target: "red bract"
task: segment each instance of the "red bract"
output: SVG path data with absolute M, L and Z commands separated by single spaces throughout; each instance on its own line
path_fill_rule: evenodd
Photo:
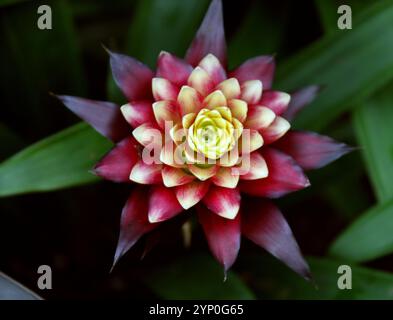
M 212 253 L 227 271 L 235 261 L 240 247 L 241 234 L 272 254 L 304 277 L 309 277 L 309 268 L 284 217 L 279 210 L 268 198 L 276 198 L 309 186 L 309 181 L 303 170 L 320 168 L 350 151 L 349 147 L 330 138 L 313 133 L 290 130 L 290 120 L 308 103 L 312 101 L 318 91 L 318 86 L 310 86 L 292 94 L 271 90 L 276 62 L 272 56 L 260 56 L 247 61 L 231 72 L 226 69 L 226 47 L 224 35 L 221 0 L 213 0 L 200 28 L 188 51 L 184 60 L 166 52 L 159 54 L 156 73 L 134 58 L 110 52 L 110 63 L 115 81 L 128 100 L 121 108 L 111 103 L 66 96 L 59 97 L 67 107 L 93 126 L 96 130 L 117 144 L 95 167 L 94 171 L 98 176 L 117 182 L 134 182 L 139 184 L 133 190 L 122 212 L 120 236 L 115 256 L 115 262 L 136 243 L 139 238 L 168 220 L 195 206 Z M 242 192 L 253 197 L 241 197 Z

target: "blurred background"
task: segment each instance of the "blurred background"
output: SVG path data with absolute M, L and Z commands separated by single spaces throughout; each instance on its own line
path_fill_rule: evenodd
M 352 9 L 352 30 L 341 30 L 337 27 L 338 7 L 344 2 L 335 0 L 293 1 L 223 0 L 230 69 L 249 58 L 263 54 L 276 54 L 278 68 L 274 88 L 291 91 L 313 83 L 324 86 L 321 95 L 297 118 L 294 127 L 313 130 L 360 148 L 355 152 L 316 172 L 309 173 L 312 187 L 279 200 L 278 204 L 287 218 L 312 270 L 318 290 L 256 246 L 244 239 L 238 260 L 224 283 L 221 267 L 211 257 L 201 229 L 197 223 L 193 223 L 192 244 L 187 248 L 183 244 L 180 219 L 165 225 L 161 234 L 140 241 L 119 263 L 113 272 L 109 273 L 118 236 L 121 209 L 130 191 L 130 186 L 101 181 L 87 171 L 110 147 L 110 143 L 84 124 L 48 93 L 65 94 L 123 103 L 124 99 L 114 85 L 108 70 L 108 57 L 102 46 L 134 56 L 154 68 L 158 53 L 163 50 L 183 56 L 209 5 L 209 0 L 84 0 L 56 0 L 50 1 L 0 0 L 0 213 L 0 270 L 46 299 L 143 299 L 153 298 L 176 299 L 265 299 L 393 299 L 393 0 L 345 1 Z M 353 290 L 339 290 L 337 268 L 343 264 L 351 265 L 353 274 Z M 38 267 L 44 264 L 52 267 L 53 290 L 37 289 Z M 44 3 L 52 8 L 52 30 L 39 30 L 37 9 Z M 0 282 L 0 291 L 7 286 Z

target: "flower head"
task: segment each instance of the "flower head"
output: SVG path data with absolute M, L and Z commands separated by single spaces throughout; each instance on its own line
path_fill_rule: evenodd
M 117 144 L 95 167 L 94 172 L 103 178 L 117 182 L 136 182 L 122 213 L 120 237 L 115 257 L 115 263 L 142 236 L 185 210 L 195 207 L 212 253 L 226 270 L 234 263 L 239 250 L 241 234 L 267 250 L 303 276 L 308 277 L 309 269 L 285 219 L 277 207 L 269 200 L 309 186 L 309 181 L 303 171 L 324 166 L 351 150 L 346 145 L 314 133 L 290 130 L 290 121 L 301 108 L 312 100 L 319 88 L 311 86 L 291 94 L 272 90 L 275 62 L 272 56 L 260 56 L 247 61 L 231 72 L 226 69 L 226 49 L 222 17 L 222 5 L 220 0 L 213 0 L 203 22 L 183 60 L 167 52 L 160 52 L 155 72 L 131 57 L 110 52 L 110 61 L 114 78 L 129 102 L 120 107 L 108 102 L 102 102 L 66 96 L 60 96 L 65 105 Z M 242 200 L 241 193 L 253 196 Z

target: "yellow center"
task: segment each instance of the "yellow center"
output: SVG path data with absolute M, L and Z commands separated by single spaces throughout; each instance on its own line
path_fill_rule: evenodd
M 190 147 L 195 151 L 201 153 L 209 159 L 218 159 L 223 155 L 234 148 L 237 140 L 241 135 L 243 128 L 242 124 L 237 119 L 233 117 L 229 108 L 225 106 L 221 106 L 211 109 L 204 109 L 200 110 L 195 119 L 193 124 L 189 127 L 188 131 L 187 140 Z

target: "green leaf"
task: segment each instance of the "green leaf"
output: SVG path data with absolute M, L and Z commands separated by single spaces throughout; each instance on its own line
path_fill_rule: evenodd
M 30 290 L 20 284 L 6 275 L 0 271 L 0 300 L 41 300 L 43 299 Z
M 342 170 L 343 174 L 326 188 L 323 193 L 324 197 L 328 199 L 330 205 L 336 209 L 340 214 L 348 219 L 352 218 L 356 215 L 368 208 L 369 197 L 367 195 L 361 182 L 363 171 L 364 171 L 356 151 L 350 158 L 351 164 L 346 170 Z M 373 1 L 357 0 L 352 0 L 348 1 L 340 0 L 333 0 L 329 1 L 319 0 L 315 0 L 316 5 L 326 34 L 333 34 L 338 30 L 337 21 L 339 17 L 338 10 L 339 6 L 344 5 L 350 5 L 353 15 L 357 17 L 359 13 L 367 6 L 371 5 Z M 343 122 L 342 126 L 346 131 L 350 131 L 352 137 L 347 137 L 337 140 L 350 141 L 354 135 L 353 128 L 347 122 Z M 331 175 L 335 176 L 334 171 Z
M 391 138 L 391 125 L 393 118 L 393 110 L 390 105 L 393 98 L 392 90 L 393 86 L 389 86 L 381 90 L 370 99 L 363 103 L 353 112 L 355 129 L 358 140 L 369 171 L 369 175 L 379 200 L 383 202 L 393 198 L 393 142 Z M 393 221 L 393 209 L 384 205 L 372 209 L 364 214 L 344 231 L 333 244 L 330 250 L 332 255 L 344 257 L 354 261 L 367 261 L 391 253 L 393 249 L 393 239 L 392 235 L 393 225 L 389 225 L 389 221 Z M 330 2 L 317 1 L 321 12 L 332 11 L 334 5 Z M 350 1 L 352 10 L 361 10 L 368 2 Z M 334 29 L 334 19 L 330 14 L 330 20 L 325 26 L 329 31 Z M 359 195 L 351 189 L 353 195 Z M 346 201 L 350 200 L 346 196 Z
M 379 201 L 382 202 L 393 198 L 393 142 L 391 138 L 391 124 L 393 120 L 393 110 L 390 105 L 393 100 L 392 88 L 393 90 L 393 83 L 379 91 L 373 96 L 365 102 L 361 103 L 359 107 L 353 111 L 353 118 L 354 126 L 362 154 L 365 159 L 370 178 Z M 351 0 L 351 7 L 362 8 L 368 1 Z
M 32 145 L 0 164 L 0 197 L 32 192 L 54 190 L 71 186 L 84 184 L 96 181 L 97 177 L 88 172 L 94 164 L 110 147 L 110 142 L 105 139 L 86 124 L 81 123 L 60 132 Z
M 337 22 L 338 16 L 337 11 L 338 5 L 338 1 L 332 0 L 328 1 L 320 0 L 316 0 L 314 1 L 319 13 L 320 21 L 323 27 L 325 33 L 326 33 L 330 34 L 335 32 L 335 25 L 337 29 Z
M 321 186 L 323 190 L 319 190 L 332 208 L 334 208 L 334 212 L 339 214 L 341 218 L 344 218 L 348 221 L 354 218 L 369 207 L 371 202 L 370 197 L 362 184 L 363 180 L 363 167 L 360 166 L 361 162 L 359 159 L 361 157 L 357 155 L 349 157 L 352 162 L 346 169 L 342 165 L 338 166 L 332 174 L 334 179 L 330 178 L 325 182 L 331 182 Z M 346 161 L 347 164 L 350 161 Z
M 348 256 L 351 260 L 358 261 L 367 261 L 393 253 L 393 203 L 391 199 L 393 199 L 393 151 L 392 130 L 391 126 L 393 118 L 392 100 L 393 102 L 392 85 L 390 85 L 379 92 L 372 98 L 363 103 L 358 109 L 354 111 L 353 118 L 357 135 L 363 156 L 365 160 L 371 182 L 375 192 L 381 205 L 377 206 L 366 212 L 357 220 L 341 233 L 330 249 L 331 254 L 337 256 Z
M 247 13 L 238 30 L 230 40 L 228 47 L 228 56 L 230 70 L 242 63 L 246 60 L 258 55 L 265 54 L 273 54 L 279 51 L 280 46 L 283 41 L 283 35 L 286 24 L 285 14 L 289 11 L 283 10 L 279 12 L 274 11 L 264 3 L 255 1 L 250 8 Z
M 349 261 L 362 262 L 371 260 L 393 252 L 393 199 L 374 207 L 367 211 L 351 224 L 333 243 L 329 251 L 331 255 L 344 258 Z
M 3 113 L 8 115 L 9 119 L 18 119 L 18 132 L 22 132 L 33 137 L 42 136 L 54 131 L 58 126 L 55 120 L 57 114 L 53 108 L 54 102 L 47 92 L 70 92 L 74 95 L 80 95 L 84 93 L 86 88 L 86 82 L 82 70 L 81 59 L 73 26 L 72 15 L 67 1 L 61 0 L 51 1 L 52 15 L 52 30 L 40 30 L 37 26 L 37 20 L 39 16 L 37 12 L 38 4 L 34 1 L 23 2 L 17 5 L 4 8 L 0 13 L 0 45 L 2 49 L 0 53 L 0 68 L 2 72 L 0 79 L 0 93 L 2 97 Z
M 370 173 L 370 177 L 378 197 L 381 202 L 388 201 L 385 203 L 375 207 L 365 213 L 342 233 L 333 244 L 330 250 L 331 255 L 346 257 L 351 260 L 356 261 L 368 261 L 389 254 L 393 251 L 393 222 L 393 206 L 392 197 L 393 158 L 392 156 L 393 144 L 390 138 L 391 134 L 391 122 L 393 115 L 391 106 L 392 96 L 392 86 L 388 86 L 366 102 L 358 109 L 354 113 L 354 121 L 356 130 L 363 153 Z
M 134 57 L 153 68 L 155 68 L 157 58 L 161 50 L 165 50 L 181 57 L 183 56 L 188 45 L 190 44 L 208 6 L 209 0 L 189 0 L 185 1 L 171 0 L 140 0 L 135 11 L 127 38 L 125 53 Z M 112 101 L 120 102 L 124 100 L 114 83 L 110 73 L 108 83 L 108 95 Z
M 223 281 L 224 274 L 221 266 L 211 257 L 206 254 L 194 254 L 182 258 L 172 264 L 165 266 L 160 266 L 159 270 L 150 275 L 145 278 L 148 285 L 155 294 L 164 299 L 254 299 L 254 295 L 246 286 L 235 273 L 229 271 L 227 280 Z
M 291 271 L 272 257 L 261 255 L 254 255 L 241 259 L 240 267 L 247 275 L 248 281 L 259 299 L 342 299 L 346 300 L 369 299 L 393 299 L 393 275 L 386 273 L 350 264 L 345 260 L 337 260 L 309 257 L 307 258 L 312 272 L 315 285 L 306 281 Z M 340 290 L 336 284 L 341 274 L 337 273 L 339 265 L 349 265 L 352 270 L 352 290 Z
M 291 90 L 314 83 L 324 85 L 324 89 L 313 104 L 303 110 L 295 122 L 297 128 L 318 130 L 322 129 L 343 112 L 358 105 L 359 101 L 370 95 L 393 78 L 393 42 L 389 40 L 393 38 L 393 1 L 380 1 L 363 12 L 360 18 L 354 20 L 352 30 L 338 30 L 330 36 L 326 36 L 279 66 L 277 74 L 277 88 Z
M 393 133 L 392 129 L 393 117 L 393 110 L 392 106 L 393 98 L 393 85 L 388 86 L 370 99 L 363 103 L 354 113 L 354 123 L 360 147 L 365 160 L 371 181 L 379 201 L 382 202 L 393 198 Z M 393 240 L 393 233 L 390 235 Z M 391 220 L 393 220 L 392 214 Z

